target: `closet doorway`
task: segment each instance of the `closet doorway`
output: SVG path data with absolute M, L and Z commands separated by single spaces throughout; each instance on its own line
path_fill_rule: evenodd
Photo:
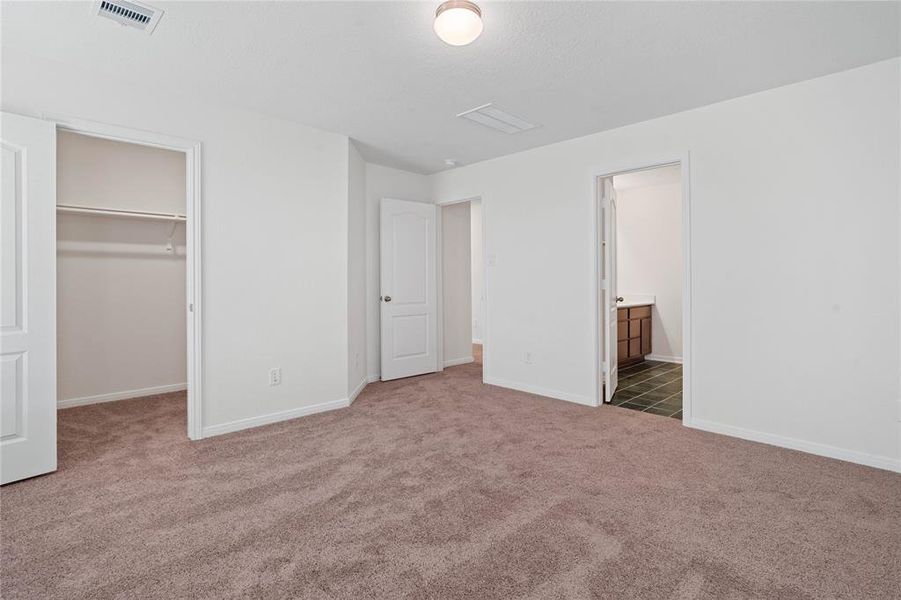
M 117 435 L 140 434 L 142 422 L 164 434 L 179 436 L 201 439 L 200 395 L 199 238 L 199 147 L 196 143 L 89 123 L 58 123 L 56 142 L 57 398 L 60 452 L 66 453 L 66 428 L 70 421 L 74 432 L 93 426 L 117 430 Z

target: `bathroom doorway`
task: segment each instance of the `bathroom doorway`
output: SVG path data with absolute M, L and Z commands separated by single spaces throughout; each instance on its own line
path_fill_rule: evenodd
M 685 165 L 680 161 L 621 171 L 597 177 L 598 227 L 598 311 L 599 401 L 621 408 L 684 420 L 686 413 L 688 345 L 687 274 L 687 229 Z

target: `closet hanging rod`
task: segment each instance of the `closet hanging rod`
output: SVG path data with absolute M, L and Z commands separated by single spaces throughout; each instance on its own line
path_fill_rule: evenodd
M 152 212 L 123 210 L 119 209 L 97 208 L 73 205 L 57 204 L 57 211 L 65 213 L 130 218 L 179 222 L 186 222 L 186 216 L 177 214 L 172 214 Z

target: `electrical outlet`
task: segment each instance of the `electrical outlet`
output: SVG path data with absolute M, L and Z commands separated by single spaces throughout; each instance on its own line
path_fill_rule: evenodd
M 524 363 L 528 364 L 532 364 L 533 360 L 532 353 L 530 352 L 525 352 L 523 356 L 523 359 Z
M 280 367 L 276 367 L 269 370 L 269 385 L 272 386 L 280 385 L 281 381 L 281 371 Z

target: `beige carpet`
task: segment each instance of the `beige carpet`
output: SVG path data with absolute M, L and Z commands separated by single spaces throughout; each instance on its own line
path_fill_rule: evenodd
M 193 443 L 186 441 L 184 397 L 177 394 L 60 411 L 60 467 L 57 473 L 2 488 L 2 595 L 4 599 L 157 598 L 626 598 L 898 598 L 901 594 L 901 475 L 686 429 L 676 420 L 613 407 L 594 409 L 480 384 L 477 363 L 434 375 L 369 386 L 351 408 Z

